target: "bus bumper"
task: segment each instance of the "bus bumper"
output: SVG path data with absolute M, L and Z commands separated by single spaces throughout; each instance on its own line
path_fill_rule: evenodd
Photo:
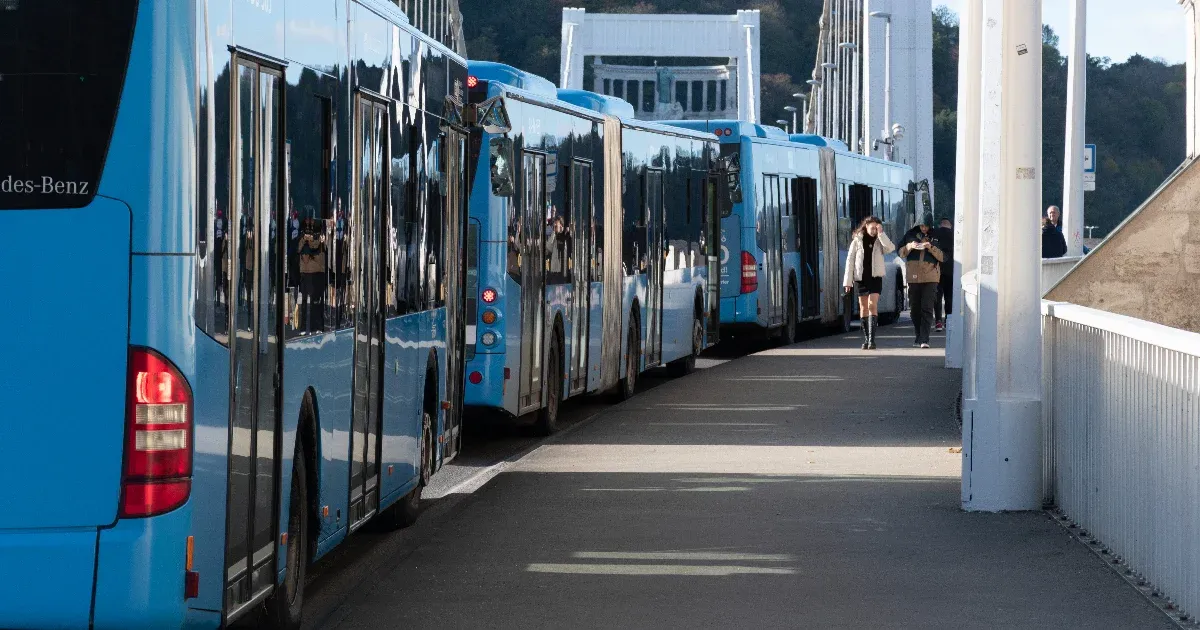
M 733 297 L 722 297 L 720 318 L 723 325 L 749 324 L 761 325 L 758 316 L 758 298 L 757 291 L 737 295 Z
M 190 523 L 190 508 L 185 506 L 167 514 L 145 519 L 119 520 L 112 528 L 17 530 L 0 533 L 0 592 L 18 596 L 0 597 L 0 627 L 73 628 L 177 628 L 183 624 L 185 610 L 184 585 L 187 534 Z
M 0 628 L 39 627 L 86 628 L 89 624 L 97 538 L 96 528 L 85 529 L 35 530 L 0 532 L 0 593 L 7 594 L 0 597 Z
M 505 376 L 505 354 L 485 354 L 481 353 L 476 355 L 474 359 L 468 362 L 465 370 L 466 380 L 464 395 L 465 405 L 475 407 L 504 408 Z M 472 374 L 478 374 L 480 383 L 472 383 Z
M 191 502 L 167 514 L 149 518 L 119 520 L 115 526 L 100 531 L 95 595 L 94 628 L 154 628 L 179 627 L 183 624 L 186 607 L 184 588 L 187 550 L 187 537 L 190 530 Z M 195 553 L 224 553 L 219 549 L 195 549 Z M 222 576 L 199 576 L 203 579 L 220 580 Z

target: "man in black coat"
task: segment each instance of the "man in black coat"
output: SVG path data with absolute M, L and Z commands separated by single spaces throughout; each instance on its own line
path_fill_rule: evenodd
M 1043 218 L 1042 223 L 1042 258 L 1058 258 L 1064 256 L 1067 251 L 1067 247 L 1064 236 L 1048 218 Z
M 941 218 L 938 227 L 931 229 L 931 240 L 944 255 L 941 264 L 941 273 L 934 304 L 935 308 L 935 327 L 937 331 L 943 331 L 945 327 L 946 316 L 953 313 L 953 267 L 954 263 L 953 252 L 954 238 L 952 221 L 948 218 Z

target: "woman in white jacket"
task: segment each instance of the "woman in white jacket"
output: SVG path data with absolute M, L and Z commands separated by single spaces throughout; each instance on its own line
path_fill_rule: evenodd
M 895 251 L 895 246 L 885 234 L 881 221 L 875 217 L 867 217 L 853 233 L 853 238 L 849 248 L 843 285 L 846 292 L 857 289 L 859 299 L 861 328 L 864 334 L 863 350 L 876 349 L 875 333 L 878 323 L 878 302 L 886 269 L 884 255 Z

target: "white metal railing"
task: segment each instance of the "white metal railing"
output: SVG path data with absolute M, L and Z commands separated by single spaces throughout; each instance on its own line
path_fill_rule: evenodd
M 1043 296 L 1053 287 L 1082 260 L 1082 256 L 1074 257 L 1048 258 L 1042 259 L 1041 274 L 1041 288 Z
M 1045 496 L 1070 518 L 1188 613 L 1200 613 L 1200 334 L 1189 332 L 1081 306 L 1043 301 L 1044 342 Z

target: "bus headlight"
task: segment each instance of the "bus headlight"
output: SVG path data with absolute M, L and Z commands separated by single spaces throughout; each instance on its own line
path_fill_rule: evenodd
M 493 346 L 495 343 L 497 338 L 495 333 L 489 331 L 484 333 L 481 337 L 481 342 L 486 346 Z

